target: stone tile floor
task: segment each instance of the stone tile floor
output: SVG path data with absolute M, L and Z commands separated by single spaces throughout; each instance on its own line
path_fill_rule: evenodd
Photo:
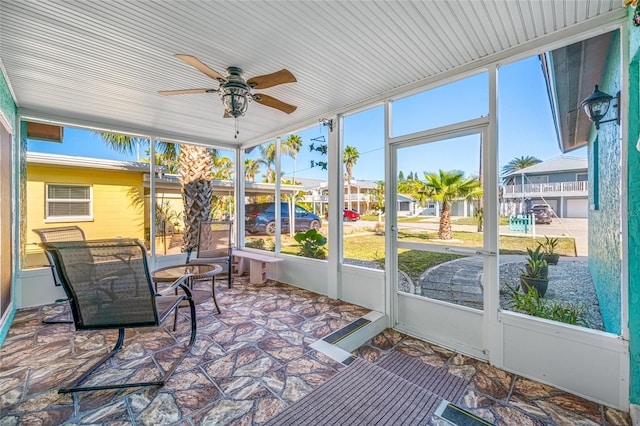
M 211 301 L 198 306 L 198 339 L 191 352 L 164 387 L 79 393 L 75 397 L 57 394 L 57 389 L 75 378 L 96 359 L 111 350 L 118 331 L 75 332 L 72 325 L 43 325 L 41 319 L 66 308 L 61 304 L 18 311 L 0 352 L 0 425 L 55 425 L 59 424 L 158 425 L 240 425 L 261 424 L 308 393 L 345 367 L 311 348 L 310 344 L 367 313 L 366 309 L 273 281 L 260 286 L 249 285 L 244 277 L 234 279 L 234 288 L 229 289 L 222 283 L 217 284 L 216 293 L 223 313 L 217 315 Z M 630 425 L 629 415 L 494 368 L 484 363 L 387 329 L 357 350 L 356 354 L 373 363 L 392 351 L 400 351 L 470 380 L 460 403 L 478 415 L 499 425 Z M 99 371 L 97 380 L 159 378 L 158 366 L 167 367 L 189 335 L 188 310 L 182 310 L 182 318 L 175 333 L 171 329 L 172 321 L 167 320 L 162 329 L 140 329 L 128 331 L 124 347 L 109 366 Z

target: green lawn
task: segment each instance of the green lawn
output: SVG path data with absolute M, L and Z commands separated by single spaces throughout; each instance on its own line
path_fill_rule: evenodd
M 348 258 L 374 262 L 384 269 L 385 255 L 385 237 L 381 235 L 376 235 L 372 232 L 365 232 L 346 235 L 344 239 L 344 257 Z M 459 255 L 437 253 L 404 249 L 399 249 L 398 259 L 400 268 L 415 280 L 429 267 L 460 257 Z M 543 236 L 535 239 L 528 237 L 500 236 L 499 241 L 500 254 L 521 254 L 526 255 L 526 248 L 536 248 L 539 242 L 545 241 Z M 398 237 L 401 241 L 439 244 L 436 231 L 414 230 L 401 230 Z M 473 232 L 453 232 L 453 240 L 446 244 L 467 247 L 482 247 L 482 234 Z M 556 252 L 563 256 L 575 256 L 575 242 L 573 238 L 559 238 L 559 242 Z M 298 253 L 298 245 L 289 235 L 282 235 L 281 248 L 282 253 L 294 255 Z M 261 238 L 268 240 L 274 237 L 252 237 L 251 239 Z M 267 244 L 267 248 L 273 245 Z
M 403 223 L 409 223 L 424 222 L 426 221 L 431 222 L 438 223 L 438 218 L 434 216 L 416 216 L 410 217 L 398 216 L 398 222 Z M 452 219 L 452 224 L 465 225 L 477 225 L 477 220 L 473 217 L 461 217 L 459 218 Z M 362 215 L 360 220 L 374 221 L 378 221 L 378 215 Z M 509 224 L 507 217 L 499 217 L 499 225 L 504 226 Z

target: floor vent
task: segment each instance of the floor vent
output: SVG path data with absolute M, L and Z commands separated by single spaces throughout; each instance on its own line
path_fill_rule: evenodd
M 367 325 L 371 323 L 371 321 L 367 319 L 361 318 L 330 334 L 323 338 L 323 340 L 331 344 L 335 344 L 346 337 Z
M 459 426 L 494 426 L 493 424 L 445 400 L 443 400 L 435 411 L 434 415 L 446 421 L 452 425 Z

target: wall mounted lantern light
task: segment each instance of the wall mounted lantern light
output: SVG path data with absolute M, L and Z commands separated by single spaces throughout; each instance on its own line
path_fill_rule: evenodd
M 599 130 L 600 124 L 608 122 L 615 121 L 620 125 L 620 114 L 619 110 L 620 96 L 620 92 L 617 93 L 615 97 L 599 90 L 598 85 L 595 85 L 594 91 L 580 103 L 588 117 L 595 125 L 596 130 Z M 610 102 L 615 98 L 616 102 L 613 106 L 616 110 L 616 118 L 602 121 L 602 119 L 606 116 L 610 106 Z

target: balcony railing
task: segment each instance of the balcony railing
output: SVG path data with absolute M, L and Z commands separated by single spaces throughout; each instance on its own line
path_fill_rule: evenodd
M 518 185 L 508 185 L 504 186 L 503 196 L 526 194 L 530 196 L 538 194 L 549 194 L 554 193 L 558 195 L 576 195 L 580 193 L 586 194 L 588 190 L 588 181 L 574 181 L 570 182 L 546 183 L 541 183 Z

